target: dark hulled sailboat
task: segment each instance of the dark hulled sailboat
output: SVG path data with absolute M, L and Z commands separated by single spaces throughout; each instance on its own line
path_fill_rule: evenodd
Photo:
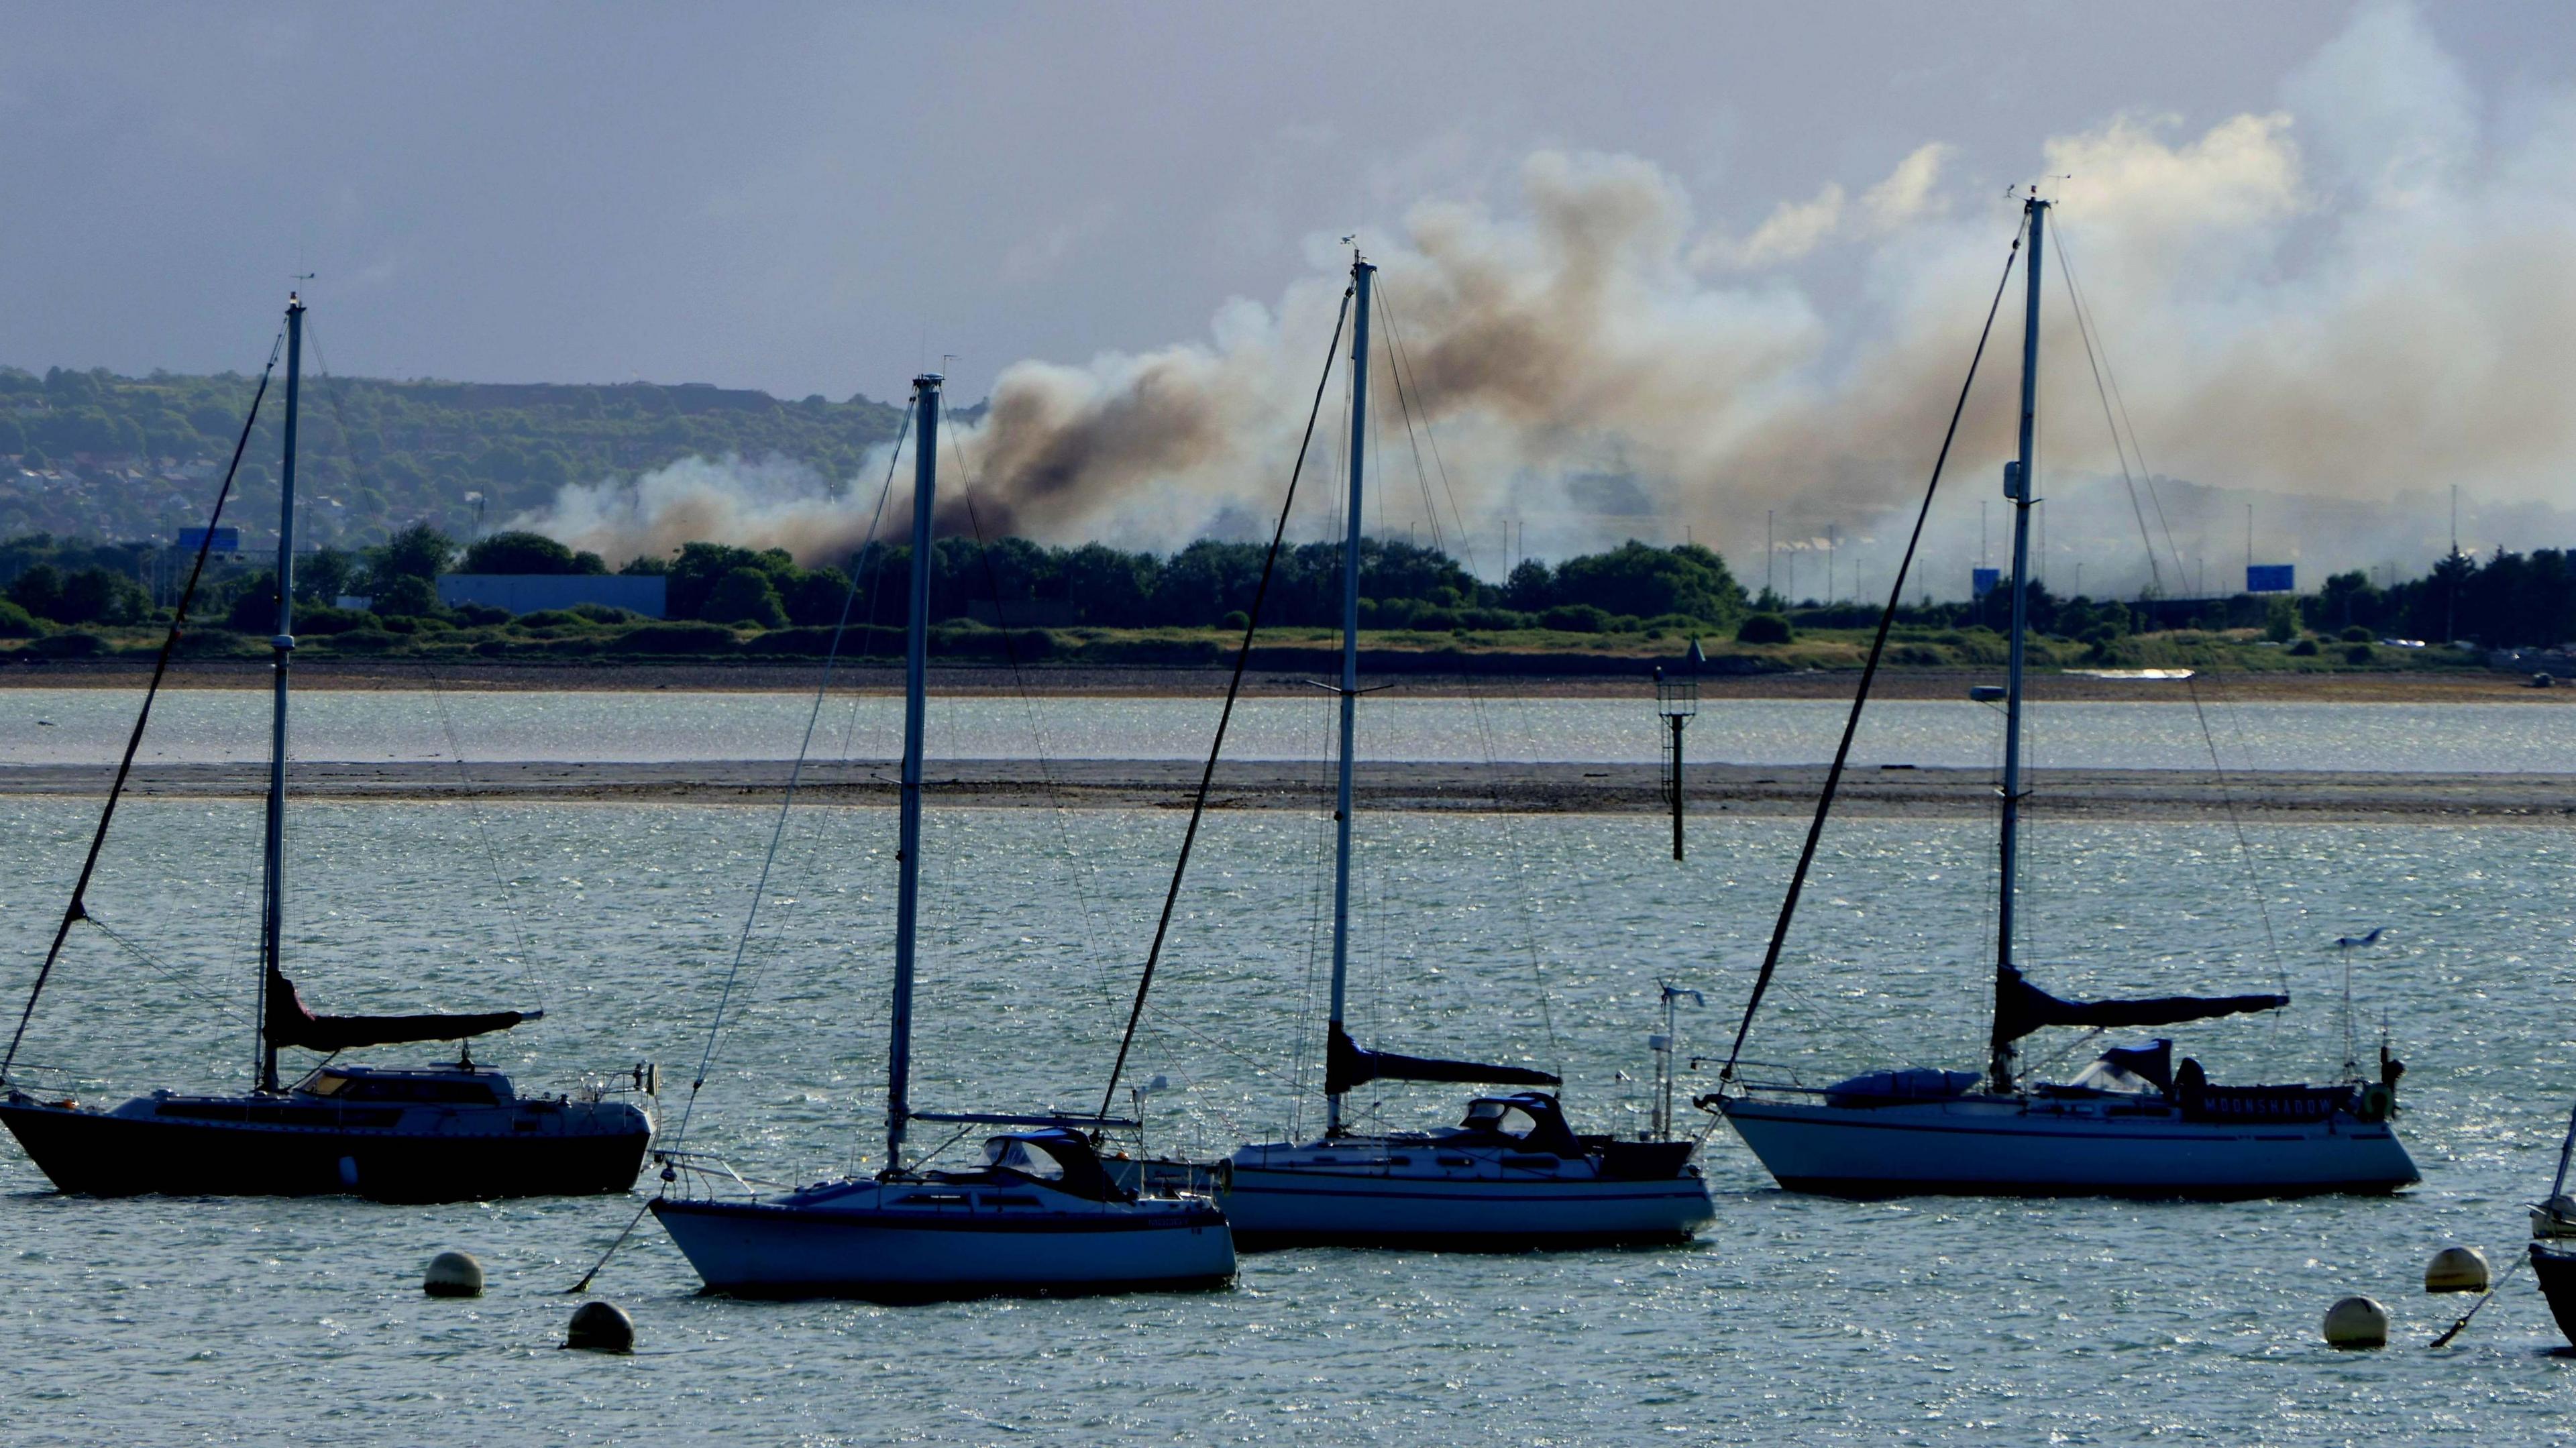
M 282 971 L 283 837 L 292 620 L 294 491 L 303 303 L 291 296 L 286 315 L 287 386 L 283 435 L 270 769 L 267 790 L 257 1078 L 250 1092 L 203 1095 L 156 1091 L 108 1110 L 35 1097 L 11 1083 L 0 1118 L 43 1172 L 63 1191 L 107 1195 L 142 1193 L 284 1195 L 354 1192 L 386 1200 L 437 1200 L 622 1191 L 633 1185 L 652 1129 L 644 1111 L 598 1095 L 521 1099 L 506 1076 L 474 1065 L 461 1044 L 473 1036 L 511 1028 L 543 1012 L 349 1016 L 315 1015 Z M 220 498 L 174 619 L 74 892 L 0 1068 L 5 1083 L 41 992 L 73 926 L 88 917 L 83 898 L 186 615 L 222 505 Z M 460 1042 L 457 1061 L 415 1070 L 336 1065 L 337 1054 L 365 1047 L 448 1040 Z M 281 1086 L 278 1065 L 282 1047 L 322 1053 L 325 1062 L 291 1086 Z

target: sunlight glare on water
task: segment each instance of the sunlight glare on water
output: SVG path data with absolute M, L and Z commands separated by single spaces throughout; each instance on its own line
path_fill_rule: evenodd
M 1690 1249 L 1511 1257 L 1312 1251 L 1248 1257 L 1236 1291 L 1203 1295 L 890 1308 L 713 1300 L 648 1221 L 598 1284 L 637 1317 L 644 1351 L 627 1360 L 556 1351 L 575 1279 L 634 1211 L 619 1197 L 399 1209 L 346 1200 L 86 1200 L 55 1197 L 13 1147 L 0 1148 L 0 1239 L 13 1262 L 10 1443 L 429 1441 L 948 1443 L 1138 1438 L 1221 1443 L 1773 1441 L 1828 1443 L 2545 1441 L 2576 1402 L 2542 1303 L 2516 1281 L 2449 1353 L 2420 1350 L 2466 1303 L 2414 1290 L 2437 1246 L 2480 1242 L 2502 1267 L 2551 1168 L 2571 1087 L 2566 835 L 2549 828 L 2307 825 L 2257 831 L 2277 959 L 2222 825 L 2046 822 L 2033 826 L 2032 959 L 2059 990 L 2293 988 L 2290 1013 L 2181 1029 L 2218 1079 L 2317 1078 L 2343 1056 L 2334 936 L 2386 923 L 2389 942 L 2355 962 L 2366 1055 L 2384 1011 L 2409 1066 L 2401 1126 L 2427 1181 L 2399 1198 L 2204 1205 L 1956 1200 L 1858 1204 L 1781 1195 L 1722 1127 L 1705 1152 L 1719 1219 Z M 477 1049 L 534 1090 L 656 1059 L 677 1107 L 773 816 L 761 807 L 309 804 L 295 808 L 288 966 L 315 1004 L 340 1011 L 544 1004 L 548 1019 Z M 1382 815 L 1363 820 L 1354 1023 L 1363 1042 L 1555 1065 L 1585 1130 L 1642 1124 L 1650 1015 L 1658 976 L 1707 990 L 1682 1049 L 1722 1051 L 1802 827 L 1791 821 L 1700 820 L 1683 867 L 1651 818 Z M 1092 1105 L 1182 821 L 1177 811 L 932 810 L 915 1099 L 934 1110 Z M 795 816 L 737 1029 L 721 1045 L 690 1138 L 756 1176 L 799 1179 L 876 1164 L 891 893 L 891 811 L 825 807 Z M 81 938 L 29 1035 L 39 1085 L 93 1098 L 243 1080 L 259 819 L 246 802 L 130 805 L 91 899 L 157 966 Z M 1817 1081 L 1863 1067 L 1980 1060 L 1991 840 L 1975 820 L 1865 820 L 1830 830 L 1804 924 L 1748 1053 Z M 1299 1028 L 1317 999 L 1319 819 L 1277 810 L 1213 816 L 1138 1058 L 1155 1148 L 1208 1153 L 1289 1128 L 1299 1102 Z M 76 867 L 92 803 L 5 799 L 0 957 L 23 983 Z M 2324 1307 L 2350 1291 L 2390 1303 L 2399 1333 L 2385 1353 L 2334 1354 L 2314 1341 Z M 423 1299 L 420 1264 L 447 1245 L 481 1254 L 494 1284 L 477 1302 Z M 1454 1119 L 1456 1091 L 1396 1085 L 1358 1105 L 1399 1126 Z M 497 859 L 525 916 L 525 963 L 490 874 Z

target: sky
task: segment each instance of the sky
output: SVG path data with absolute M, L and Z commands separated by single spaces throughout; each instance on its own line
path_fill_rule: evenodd
M 2508 278 L 2553 261 L 2564 218 L 2524 219 L 2525 252 L 2445 256 L 2441 240 L 2538 197 L 2576 213 L 2576 185 L 2546 162 L 2568 134 L 2576 8 L 2561 5 L 1860 3 L 1818 5 L 473 5 L 0 4 L 1 363 L 195 371 L 254 367 L 299 274 L 337 372 L 496 381 L 700 381 L 801 395 L 900 397 L 914 370 L 943 366 L 959 399 L 1017 400 L 1022 424 L 973 439 L 1035 532 L 1102 533 L 1167 518 L 1191 529 L 1262 495 L 1230 481 L 1245 459 L 1151 452 L 1055 498 L 1007 471 L 1084 438 L 1140 387 L 1204 386 L 1211 418 L 1267 457 L 1310 379 L 1350 232 L 1391 253 L 1388 285 L 1422 301 L 1426 351 L 1474 333 L 1477 267 L 1542 278 L 1555 301 L 1598 225 L 1643 300 L 1558 323 L 1582 333 L 1534 400 L 1475 377 L 1429 394 L 1463 460 L 1495 480 L 1460 525 L 1617 506 L 1569 497 L 1567 476 L 1631 469 L 1645 478 L 1629 507 L 1743 541 L 1755 507 L 1865 520 L 1919 482 L 1921 447 L 1841 440 L 1859 410 L 1910 438 L 1955 377 L 2017 183 L 2045 179 L 2100 266 L 2094 310 L 2130 355 L 2146 435 L 2204 482 L 2380 498 L 2457 481 L 2425 474 L 2456 432 L 2513 439 L 2472 482 L 2525 503 L 2549 496 L 2576 441 L 2535 421 L 2573 354 L 2515 335 L 2513 292 L 2394 298 L 2388 280 L 2444 263 Z M 2369 432 L 2393 407 L 2365 386 L 2344 419 L 2319 422 L 2320 376 L 2359 339 L 2420 353 L 2455 312 L 2475 313 L 2458 388 L 2524 395 L 2405 417 L 2406 447 Z M 2445 369 L 2377 371 L 2374 385 L 2439 392 Z M 2241 372 L 2224 396 L 2154 380 Z M 1683 358 L 1666 387 L 1650 371 L 1658 348 Z M 2066 462 L 2107 470 L 2113 450 L 2096 444 Z
M 1959 148 L 1956 169 L 2002 185 L 2038 170 L 2040 140 L 2131 110 L 2174 115 L 2185 129 L 2278 104 L 2283 78 L 2345 24 L 2351 6 L 2278 0 L 2260 5 L 1867 4 L 1769 5 L 680 5 L 10 4 L 0 7 L 0 184 L 16 220 L 0 228 L 0 361 L 202 371 L 255 364 L 290 278 L 300 273 L 344 371 L 487 381 L 705 381 L 793 395 L 899 395 L 915 368 L 951 353 L 958 394 L 978 397 L 1011 360 L 1069 361 L 1202 335 L 1227 297 L 1270 299 L 1313 266 L 1313 240 L 1395 222 L 1421 197 L 1505 192 L 1522 157 L 1540 148 L 1637 154 L 1680 178 L 1710 220 L 1752 225 L 1830 181 L 1857 192 L 1931 140 Z M 2485 92 L 2558 82 L 2576 46 L 2576 10 L 2550 5 L 2460 5 L 2424 16 Z

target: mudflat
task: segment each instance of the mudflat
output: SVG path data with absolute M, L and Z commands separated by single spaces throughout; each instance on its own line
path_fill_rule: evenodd
M 2178 770 L 2053 770 L 2042 772 L 2026 814 L 2030 818 L 2245 819 L 2274 823 L 2391 820 L 2576 824 L 2576 774 L 2273 771 L 2214 777 Z M 537 762 L 458 764 L 426 761 L 298 764 L 293 774 L 298 798 L 352 801 L 676 802 L 774 805 L 785 785 L 789 765 L 774 761 L 653 763 Z M 1668 808 L 1657 765 L 1561 763 L 1361 763 L 1355 792 L 1370 809 L 1543 813 L 1658 813 Z M 943 806 L 1014 808 L 1188 808 L 1203 765 L 1189 760 L 934 761 L 925 782 Z M 1995 805 L 1995 777 L 1986 769 L 1859 767 L 1846 773 L 1836 812 L 1847 817 L 1953 817 L 1983 814 Z M 1687 807 L 1702 816 L 1803 817 L 1814 809 L 1825 766 L 1690 765 Z M 1221 763 L 1209 801 L 1214 809 L 1329 809 L 1330 773 L 1316 764 L 1251 761 Z M 127 789 L 141 798 L 255 798 L 267 787 L 264 764 L 139 764 Z M 897 790 L 892 764 L 808 762 L 799 783 L 799 800 L 816 805 L 891 805 Z M 107 788 L 113 769 L 87 764 L 0 767 L 0 794 L 96 796 Z
M 305 657 L 295 663 L 298 689 L 371 690 L 442 688 L 464 691 L 811 692 L 822 674 L 818 661 L 454 660 Z M 2104 678 L 2081 672 L 2034 670 L 2028 682 L 2032 699 L 2057 701 L 2188 702 L 2192 695 L 2252 702 L 2377 703 L 2522 702 L 2540 706 L 2576 703 L 2576 688 L 2534 688 L 2523 675 L 2480 669 L 2393 668 L 2296 670 L 2206 670 L 2187 681 Z M 1034 665 L 1019 668 L 933 662 L 933 690 L 939 693 L 1196 698 L 1222 695 L 1230 675 L 1225 667 Z M 1383 678 L 1403 693 L 1416 696 L 1647 697 L 1652 660 L 1640 659 L 1634 673 L 1480 675 L 1406 672 Z M 1702 699 L 1850 699 L 1859 678 L 1857 669 L 1707 674 L 1700 678 Z M 151 672 L 148 656 L 122 656 L 0 665 L 0 687 L 141 688 Z M 1873 698 L 1962 699 L 1971 685 L 2000 682 L 1999 667 L 1888 667 L 1874 681 Z M 172 688 L 268 688 L 271 666 L 259 659 L 182 660 L 171 672 Z M 866 692 L 900 692 L 899 660 L 844 660 L 834 672 L 835 687 Z M 1277 694 L 1310 690 L 1310 673 L 1258 671 L 1246 675 L 1247 694 Z

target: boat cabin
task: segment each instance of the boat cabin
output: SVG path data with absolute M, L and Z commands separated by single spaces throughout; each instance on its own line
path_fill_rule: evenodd
M 507 1076 L 467 1066 L 445 1066 L 420 1069 L 394 1069 L 358 1066 L 328 1066 L 318 1069 L 294 1087 L 296 1094 L 340 1101 L 464 1105 L 502 1105 L 515 1103 L 515 1092 Z

